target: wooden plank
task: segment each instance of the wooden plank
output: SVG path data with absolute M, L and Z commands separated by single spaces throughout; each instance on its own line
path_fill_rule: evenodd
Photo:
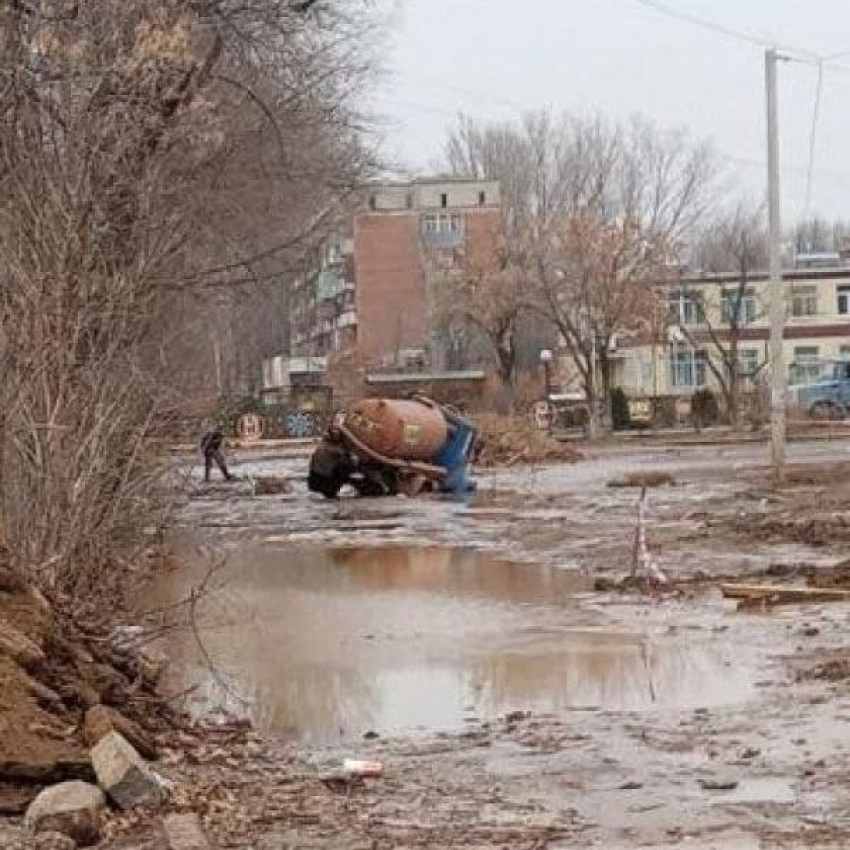
M 850 590 L 842 589 L 779 585 L 764 585 L 725 583 L 720 586 L 723 596 L 732 599 L 754 600 L 763 599 L 776 604 L 785 604 L 799 602 L 838 601 L 850 601 Z

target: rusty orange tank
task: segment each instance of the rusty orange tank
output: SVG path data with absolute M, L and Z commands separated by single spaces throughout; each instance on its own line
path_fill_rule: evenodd
M 446 442 L 448 431 L 446 420 L 438 407 L 414 400 L 368 398 L 357 402 L 346 410 L 344 421 L 345 428 L 358 440 L 377 453 L 389 458 L 409 460 L 427 460 L 433 457 Z

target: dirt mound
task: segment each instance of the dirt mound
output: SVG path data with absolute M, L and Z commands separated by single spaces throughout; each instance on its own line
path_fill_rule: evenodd
M 492 415 L 476 417 L 476 424 L 479 430 L 479 446 L 476 460 L 483 466 L 510 465 L 521 463 L 560 462 L 575 462 L 582 459 L 581 453 L 565 443 L 559 442 L 527 420 L 519 417 L 503 417 Z
M 811 667 L 800 671 L 797 677 L 799 681 L 813 680 L 837 682 L 850 678 L 850 657 L 843 656 L 824 662 L 818 663 Z
M 675 484 L 675 479 L 671 474 L 664 472 L 651 470 L 628 473 L 608 481 L 607 486 L 611 488 L 651 488 Z
M 821 546 L 842 541 L 850 541 L 850 514 L 843 512 L 814 516 L 784 515 L 762 519 L 746 515 L 736 517 L 732 524 L 736 531 L 761 540 L 789 540 L 814 546 Z
M 104 635 L 85 635 L 68 618 L 57 616 L 42 596 L 5 582 L 0 592 L 0 734 L 0 814 L 20 814 L 43 786 L 70 779 L 93 779 L 83 722 L 86 710 L 94 705 L 112 705 L 149 732 L 164 731 L 175 719 L 156 696 L 153 682 L 146 681 L 140 661 L 127 652 L 116 649 Z

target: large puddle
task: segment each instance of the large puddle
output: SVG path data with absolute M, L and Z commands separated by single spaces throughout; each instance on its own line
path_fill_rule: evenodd
M 743 700 L 752 692 L 748 674 L 740 665 L 730 665 L 731 649 L 714 643 L 700 647 L 639 634 L 607 632 L 577 601 L 588 588 L 587 579 L 563 570 L 507 562 L 468 550 L 427 547 L 329 550 L 281 548 L 246 541 L 231 556 L 214 580 L 220 587 L 197 604 L 196 630 L 180 631 L 168 641 L 173 662 L 167 686 L 176 692 L 194 686 L 190 706 L 199 713 L 223 709 L 246 714 L 265 730 L 287 736 L 327 742 L 374 732 L 386 734 L 458 729 L 471 720 L 485 720 L 517 709 L 556 713 L 579 708 L 627 711 L 697 707 Z M 188 556 L 185 568 L 160 578 L 142 602 L 147 608 L 165 605 L 187 596 L 209 566 Z

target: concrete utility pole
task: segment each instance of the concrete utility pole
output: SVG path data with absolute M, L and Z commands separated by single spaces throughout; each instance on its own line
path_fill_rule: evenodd
M 777 89 L 777 64 L 779 56 L 774 47 L 765 52 L 766 95 L 767 99 L 767 146 L 769 226 L 770 355 L 771 387 L 771 457 L 774 474 L 780 478 L 784 472 L 786 433 L 786 410 L 785 406 L 786 382 L 783 342 L 786 311 L 786 300 L 782 277 L 779 157 Z

